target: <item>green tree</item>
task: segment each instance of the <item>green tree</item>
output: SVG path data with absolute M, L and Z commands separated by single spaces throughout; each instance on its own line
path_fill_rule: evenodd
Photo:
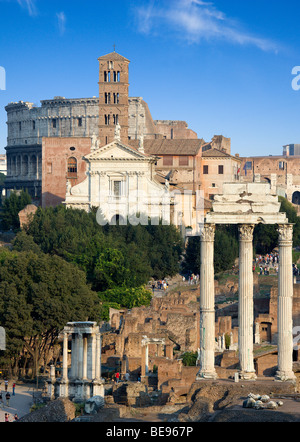
M 31 198 L 27 191 L 22 191 L 19 195 L 15 192 L 12 193 L 8 199 L 7 197 L 4 201 L 2 211 L 1 225 L 4 230 L 10 230 L 8 229 L 16 230 L 20 228 L 19 213 L 22 210 L 29 204 L 31 204 Z
M 100 305 L 98 295 L 87 286 L 85 274 L 75 266 L 58 257 L 30 252 L 2 251 L 0 255 L 0 323 L 7 331 L 7 349 L 4 355 L 5 360 L 16 368 L 21 350 L 25 347 L 34 364 L 42 359 L 46 359 L 50 349 L 67 322 L 71 321 L 98 320 L 100 313 Z

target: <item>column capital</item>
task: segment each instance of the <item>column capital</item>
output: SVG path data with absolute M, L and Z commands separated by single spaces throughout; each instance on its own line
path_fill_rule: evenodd
M 255 226 L 251 224 L 243 224 L 238 226 L 239 232 L 239 239 L 242 241 L 253 241 L 253 236 L 254 228 Z
M 289 243 L 293 241 L 293 232 L 294 224 L 281 224 L 283 225 L 279 225 L 277 230 L 279 234 L 279 243 Z
M 215 231 L 216 227 L 215 224 L 204 224 L 201 230 L 201 241 L 209 241 L 213 242 L 215 238 Z

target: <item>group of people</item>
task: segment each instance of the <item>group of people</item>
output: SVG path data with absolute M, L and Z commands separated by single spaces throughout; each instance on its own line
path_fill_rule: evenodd
M 183 282 L 186 282 L 187 281 L 189 285 L 198 284 L 199 280 L 199 274 L 195 275 L 193 272 L 192 274 L 187 277 L 187 279 L 184 275 L 182 278 Z
M 260 275 L 270 275 L 270 270 L 273 269 L 278 275 L 279 266 L 278 268 L 279 260 L 279 256 L 278 252 L 273 252 L 269 254 L 267 254 L 264 256 L 260 255 L 256 256 L 256 257 L 253 264 L 253 270 L 255 271 L 256 267 L 258 266 L 260 270 Z
M 9 391 L 8 390 L 8 381 L 6 378 L 4 381 L 5 390 L 4 394 L 1 389 L 0 392 L 0 407 L 3 408 L 4 408 L 4 397 L 5 399 L 7 408 L 10 404 L 11 395 Z M 11 420 L 11 416 L 10 414 L 6 412 L 5 415 L 5 422 L 17 421 L 18 419 L 18 415 L 14 413 L 13 420 Z M 12 388 L 12 395 L 15 396 L 15 383 L 13 383 Z
M 168 281 L 164 279 L 162 280 L 158 280 L 157 282 L 153 282 L 152 285 L 152 290 L 154 294 L 155 289 L 162 290 L 166 291 L 169 286 Z

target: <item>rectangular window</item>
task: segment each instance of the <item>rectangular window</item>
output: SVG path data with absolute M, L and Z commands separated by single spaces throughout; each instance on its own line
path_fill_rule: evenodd
M 282 161 L 280 161 L 279 164 L 279 168 L 280 170 L 284 170 L 285 168 L 285 163 Z
M 206 175 L 209 173 L 208 165 L 204 165 L 203 168 L 203 174 Z
M 224 173 L 224 166 L 223 165 L 219 165 L 218 168 L 218 173 L 219 175 L 223 175 Z
M 78 118 L 78 127 L 82 127 L 82 118 Z
M 57 127 L 57 124 L 56 119 L 52 119 L 52 127 L 55 128 Z
M 47 172 L 48 174 L 52 174 L 52 163 L 47 163 Z
M 179 159 L 179 166 L 188 166 L 189 164 L 189 156 L 180 156 Z
M 247 161 L 245 164 L 245 170 L 252 170 L 252 161 Z
M 164 156 L 163 159 L 163 165 L 166 166 L 173 166 L 173 156 L 169 156 L 171 155 L 167 156 Z
M 115 197 L 120 197 L 121 195 L 122 186 L 122 182 L 120 181 L 114 181 L 113 184 L 113 193 Z
M 36 123 L 37 122 L 33 121 L 33 130 L 37 129 L 36 128 Z

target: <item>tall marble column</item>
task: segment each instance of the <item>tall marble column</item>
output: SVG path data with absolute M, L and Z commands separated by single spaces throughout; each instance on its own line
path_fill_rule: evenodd
M 215 369 L 215 301 L 214 278 L 214 249 L 215 225 L 211 224 L 205 224 L 201 233 L 201 257 L 200 280 L 200 368 L 196 378 L 197 380 L 206 379 L 216 379 L 217 375 Z
M 254 319 L 253 286 L 253 239 L 254 225 L 249 225 L 245 224 L 239 226 L 239 351 L 240 373 L 240 378 L 244 380 L 256 380 L 256 373 L 254 368 L 253 351 L 254 331 L 253 333 Z
M 78 333 L 77 342 L 77 358 L 78 367 L 77 374 L 79 379 L 82 380 L 83 374 L 83 336 L 81 332 Z
M 63 334 L 63 376 L 62 376 L 65 381 L 69 380 L 68 379 L 68 334 L 69 333 L 65 332 Z
M 292 259 L 293 231 L 293 224 L 288 224 L 286 225 L 280 225 L 278 229 L 279 235 L 279 262 L 278 285 L 278 370 L 275 379 L 281 381 L 288 381 L 296 379 L 293 369 L 293 320 L 292 316 L 293 300 L 293 282 Z
M 101 335 L 102 334 L 98 333 L 96 335 L 96 365 L 95 370 L 96 378 L 98 381 L 101 377 Z

